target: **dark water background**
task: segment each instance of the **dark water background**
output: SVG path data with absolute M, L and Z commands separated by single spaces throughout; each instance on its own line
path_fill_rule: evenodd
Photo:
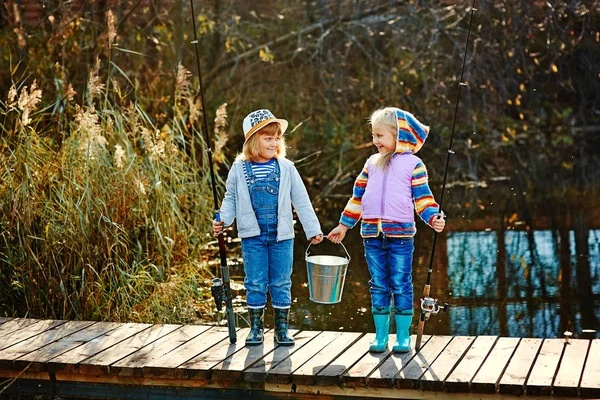
M 569 258 L 561 263 L 557 235 L 550 230 L 527 231 L 523 230 L 494 231 L 489 229 L 482 231 L 445 232 L 438 236 L 431 282 L 431 296 L 449 304 L 448 312 L 430 316 L 425 327 L 426 334 L 465 335 L 492 335 L 547 338 L 562 337 L 565 331 L 572 331 L 575 337 L 600 337 L 597 331 L 600 318 L 600 230 L 589 230 L 588 240 L 589 256 L 589 273 L 592 294 L 591 298 L 578 289 L 578 267 L 576 258 L 574 231 L 569 231 Z M 341 302 L 332 306 L 310 302 L 305 254 L 308 243 L 301 232 L 296 235 L 292 295 L 293 303 L 290 315 L 290 326 L 299 329 L 365 332 L 374 332 L 368 283 L 370 277 L 364 257 L 362 240 L 358 227 L 348 232 L 344 243 L 351 258 Z M 415 314 L 411 331 L 416 332 L 419 300 L 425 285 L 433 238 L 433 230 L 419 222 L 415 243 L 413 267 L 414 300 Z M 310 254 L 345 255 L 341 246 L 326 241 L 310 249 Z M 243 282 L 243 269 L 239 266 L 231 269 L 233 279 L 239 283 Z M 272 311 L 268 302 L 265 325 L 272 326 Z

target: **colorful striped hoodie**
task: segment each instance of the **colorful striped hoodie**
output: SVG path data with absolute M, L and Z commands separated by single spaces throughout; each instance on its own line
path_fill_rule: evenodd
M 361 237 L 377 237 L 381 232 L 390 237 L 413 237 L 416 232 L 414 210 L 430 227 L 434 217 L 438 212 L 439 206 L 435 201 L 429 186 L 426 168 L 421 159 L 414 155 L 422 146 L 429 132 L 429 128 L 421 123 L 409 112 L 397 109 L 398 129 L 396 152 L 385 171 L 374 165 L 379 153 L 370 157 L 355 182 L 352 196 L 342 214 L 340 223 L 352 229 L 362 217 L 361 230 Z

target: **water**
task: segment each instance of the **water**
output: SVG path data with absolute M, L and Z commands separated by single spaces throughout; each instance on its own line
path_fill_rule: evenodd
M 600 337 L 599 332 L 584 332 L 584 330 L 597 330 L 600 316 L 600 230 L 590 230 L 588 239 L 591 298 L 578 289 L 577 269 L 574 232 L 570 231 L 569 262 L 561 266 L 556 236 L 550 230 L 530 231 L 509 231 L 504 232 L 492 231 L 470 232 L 448 232 L 438 236 L 431 285 L 431 296 L 449 304 L 448 312 L 432 315 L 425 325 L 425 334 L 468 335 L 494 335 L 543 338 L 562 337 L 567 329 L 577 337 Z M 370 311 L 369 275 L 363 252 L 362 240 L 358 228 L 348 232 L 344 243 L 351 257 L 341 302 L 332 306 L 310 302 L 304 253 L 308 244 L 302 233 L 296 235 L 292 296 L 293 302 L 290 317 L 291 326 L 298 329 L 342 331 L 373 332 L 374 328 Z M 434 231 L 421 224 L 415 240 L 413 275 L 415 316 L 426 279 Z M 324 241 L 321 245 L 311 246 L 311 254 L 345 255 L 340 246 Z M 243 280 L 242 271 L 233 269 L 232 272 L 237 283 Z M 272 326 L 272 312 L 269 305 L 266 318 L 267 326 Z M 417 316 L 412 323 L 415 330 Z

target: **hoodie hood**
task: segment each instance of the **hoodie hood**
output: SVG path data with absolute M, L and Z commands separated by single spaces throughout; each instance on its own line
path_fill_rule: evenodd
M 396 109 L 398 136 L 397 134 L 396 153 L 404 153 L 409 152 L 413 154 L 417 153 L 423 145 L 429 133 L 429 127 L 423 124 L 419 121 L 410 113 L 400 109 Z

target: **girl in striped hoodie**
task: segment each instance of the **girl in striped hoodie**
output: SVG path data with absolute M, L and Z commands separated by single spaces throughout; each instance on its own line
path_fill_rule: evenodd
M 348 229 L 353 228 L 362 217 L 361 230 L 365 251 L 365 255 L 371 277 L 369 281 L 376 337 L 370 345 L 370 351 L 382 352 L 386 349 L 388 340 L 392 295 L 394 306 L 393 310 L 397 330 L 396 341 L 393 346 L 393 352 L 408 352 L 410 348 L 410 338 L 409 329 L 412 321 L 413 311 L 412 260 L 414 247 L 413 238 L 416 232 L 414 211 L 438 233 L 445 228 L 444 214 L 438 212 L 439 206 L 435 201 L 428 185 L 427 171 L 421 159 L 414 155 L 422 146 L 429 132 L 429 128 L 421 123 L 410 113 L 394 107 L 387 107 L 374 111 L 369 120 L 372 129 L 373 143 L 379 152 L 370 157 L 355 182 L 352 196 L 342 214 L 338 226 L 329 233 L 328 238 L 335 243 L 340 243 L 344 238 Z

